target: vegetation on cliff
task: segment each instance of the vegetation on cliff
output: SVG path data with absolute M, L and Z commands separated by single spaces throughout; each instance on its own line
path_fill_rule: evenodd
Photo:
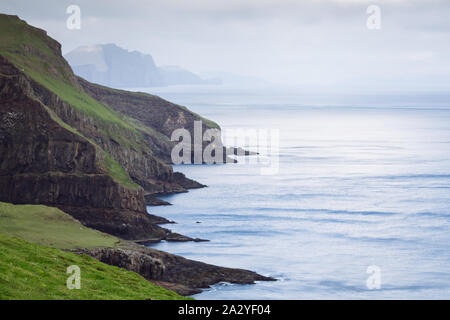
M 9 237 L 17 237 L 29 242 L 61 249 L 74 249 L 85 248 L 108 247 L 115 247 L 121 240 L 111 235 L 85 227 L 69 215 L 56 208 L 40 205 L 16 205 L 0 202 L 0 234 Z
M 61 54 L 61 46 L 44 31 L 29 25 L 15 16 L 0 14 L 0 152 L 3 156 L 0 160 L 0 201 L 16 203 L 45 204 L 59 207 L 88 226 L 128 239 L 165 238 L 167 231 L 155 225 L 165 221 L 146 215 L 146 199 L 152 199 L 151 194 L 181 192 L 204 185 L 186 178 L 182 173 L 174 173 L 169 163 L 172 143 L 169 138 L 171 130 L 181 127 L 192 128 L 195 120 L 204 120 L 205 127 L 218 125 L 181 107 L 154 96 L 111 89 L 94 85 L 75 76 Z
M 200 292 L 200 289 L 222 281 L 245 284 L 253 283 L 258 280 L 273 280 L 247 270 L 224 268 L 195 261 L 136 244 L 86 227 L 65 213 L 57 209 L 40 205 L 16 205 L 0 202 L 0 236 L 5 238 L 9 241 L 13 238 L 19 238 L 31 243 L 65 250 L 69 250 L 73 253 L 88 255 L 104 263 L 135 272 L 154 284 L 161 286 L 182 295 L 190 295 Z M 8 265 L 14 268 L 22 264 L 20 253 L 16 262 L 11 255 L 16 253 L 10 252 Z M 60 285 L 49 281 L 44 277 L 41 281 L 52 291 L 55 286 Z M 0 288 L 12 286 L 12 282 L 2 283 L 0 274 Z M 44 256 L 52 252 L 47 250 L 40 253 Z M 17 298 L 22 298 L 17 290 Z M 40 278 L 38 272 L 36 280 Z M 21 289 L 27 284 L 23 283 Z M 125 297 L 125 293 L 119 293 Z M 45 298 L 36 296 L 33 298 Z
M 223 281 L 235 283 L 252 283 L 258 280 L 272 280 L 247 270 L 224 268 L 190 260 L 139 245 L 125 240 L 156 241 L 180 241 L 199 240 L 172 233 L 157 224 L 168 223 L 166 219 L 146 213 L 146 199 L 152 201 L 152 194 L 180 192 L 203 186 L 175 171 L 167 164 L 172 144 L 169 138 L 172 130 L 182 127 L 192 131 L 196 120 L 204 120 L 205 128 L 218 126 L 180 106 L 151 95 L 115 90 L 93 84 L 75 76 L 61 54 L 61 44 L 47 36 L 46 32 L 28 25 L 17 17 L 0 14 L 0 201 L 9 203 L 0 203 L 0 298 L 46 299 L 77 298 L 83 299 L 180 298 L 175 294 L 151 285 L 150 281 L 185 295 L 196 293 L 199 289 Z M 77 265 L 84 270 L 85 290 L 67 292 L 64 286 L 66 261 Z M 117 269 L 102 264 L 98 261 L 121 268 Z
M 85 248 L 111 248 L 120 247 L 122 240 L 110 235 L 85 227 L 70 216 L 58 209 L 40 205 L 16 205 L 0 202 L 0 299 L 182 299 L 179 295 L 155 285 L 136 273 L 105 264 L 85 255 L 75 254 L 66 250 L 79 250 Z M 82 273 L 82 290 L 69 290 L 66 286 L 66 268 L 71 265 L 78 265 Z
M 45 31 L 30 26 L 23 21 L 14 16 L 0 15 L 0 54 L 33 80 L 47 89 L 80 113 L 92 118 L 106 136 L 114 138 L 125 146 L 137 147 L 136 140 L 139 140 L 139 135 L 136 129 L 125 121 L 115 112 L 103 104 L 90 97 L 80 88 L 70 67 L 60 54 L 60 44 L 48 37 Z M 122 184 L 134 186 L 130 178 L 118 170 L 113 157 L 102 162 L 113 178 Z M 47 106 L 54 112 L 53 116 L 60 122 L 64 123 L 73 131 L 83 135 L 78 130 L 59 118 L 60 110 L 51 105 Z
M 162 300 L 185 299 L 177 294 L 151 283 L 136 273 L 102 263 L 97 260 L 86 255 L 81 255 L 37 244 L 30 243 L 18 238 L 11 238 L 0 235 L 0 299 L 50 300 L 68 299 L 97 300 L 145 299 Z M 67 289 L 67 268 L 72 265 L 77 265 L 81 271 L 81 288 L 71 290 Z
M 218 128 L 217 124 L 190 111 L 184 107 L 173 104 L 158 97 L 142 93 L 134 93 L 121 90 L 116 90 L 91 84 L 75 76 L 67 62 L 62 56 L 60 44 L 48 36 L 45 31 L 31 26 L 15 16 L 0 15 L 0 54 L 42 88 L 37 88 L 32 84 L 29 94 L 53 111 L 55 117 L 105 151 L 112 158 L 104 157 L 101 162 L 104 167 L 115 180 L 129 187 L 136 187 L 130 179 L 137 183 L 150 193 L 183 191 L 183 187 L 172 181 L 172 168 L 161 161 L 170 162 L 170 135 L 173 130 L 181 127 L 192 128 L 195 120 L 202 120 L 207 128 Z M 114 162 L 118 162 L 124 171 L 116 170 L 118 166 Z M 94 94 L 93 86 L 97 87 Z

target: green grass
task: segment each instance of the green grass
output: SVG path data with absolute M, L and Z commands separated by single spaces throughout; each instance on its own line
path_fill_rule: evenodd
M 69 215 L 56 208 L 39 205 L 16 205 L 0 202 L 0 235 L 11 237 L 17 237 L 33 243 L 64 249 L 88 248 L 103 247 L 114 247 L 120 240 L 115 237 L 86 227 L 73 218 Z
M 186 111 L 191 113 L 200 119 L 204 124 L 210 128 L 214 129 L 218 129 L 220 130 L 221 128 L 217 123 L 211 120 L 205 118 L 194 112 L 189 110 L 187 107 L 179 105 L 179 107 L 185 110 Z
M 23 62 L 17 63 L 19 67 L 23 67 L 25 72 L 34 80 L 42 85 L 57 95 L 66 102 L 82 113 L 92 116 L 98 120 L 97 124 L 103 123 L 104 131 L 107 136 L 112 136 L 126 146 L 132 145 L 136 148 L 140 148 L 133 139 L 124 139 L 125 135 L 119 134 L 124 130 L 129 130 L 128 135 L 135 136 L 139 135 L 138 131 L 129 124 L 119 118 L 115 112 L 89 96 L 73 87 L 63 82 L 48 76 L 43 72 L 36 71 L 35 69 L 40 62 L 36 61 L 34 68 L 27 67 L 27 63 Z M 128 188 L 136 189 L 140 186 L 133 182 L 126 172 L 115 159 L 102 150 L 105 154 L 105 160 L 102 164 L 114 180 L 119 183 Z M 86 138 L 82 134 L 59 118 L 53 110 L 46 106 L 44 106 L 54 120 L 68 130 L 79 135 L 95 145 L 97 145 L 91 140 Z M 18 60 L 17 56 L 0 51 L 1 54 L 13 62 Z M 34 60 L 36 59 L 28 56 L 27 60 Z
M 36 28 L 32 28 L 23 21 L 14 16 L 8 15 L 0 15 L 0 47 L 9 50 L 17 50 L 22 44 L 26 44 L 37 49 L 50 58 L 57 58 L 49 48 L 45 40 L 44 34 Z
M 59 96 L 63 100 L 79 111 L 87 115 L 89 115 L 102 121 L 107 125 L 113 126 L 113 129 L 117 130 L 117 127 L 122 127 L 130 131 L 135 134 L 138 132 L 131 126 L 120 118 L 116 112 L 83 92 L 72 86 L 49 76 L 48 74 L 42 73 L 31 68 L 26 67 L 25 71 L 31 78 Z
M 0 14 L 0 54 L 34 80 L 55 94 L 62 100 L 67 103 L 80 113 L 92 117 L 100 131 L 107 137 L 111 137 L 120 143 L 123 148 L 131 148 L 151 152 L 143 141 L 143 137 L 133 125 L 123 120 L 115 111 L 86 94 L 76 83 L 76 79 L 62 56 L 53 52 L 50 48 L 52 40 L 45 35 L 43 31 L 28 25 L 15 17 Z M 120 169 L 119 163 L 110 156 L 106 156 L 103 165 L 113 179 L 127 187 L 135 189 L 139 186 L 133 182 L 124 169 Z M 53 112 L 51 112 L 52 118 L 72 132 L 80 133 L 62 120 Z M 32 52 L 25 48 L 33 48 Z
M 113 110 L 107 106 L 89 96 L 79 88 L 76 87 L 67 80 L 63 72 L 59 72 L 54 75 L 50 71 L 58 61 L 53 64 L 35 56 L 26 55 L 16 51 L 9 51 L 0 47 L 0 54 L 34 80 L 52 92 L 79 112 L 92 117 L 97 120 L 104 130 L 106 134 L 115 137 L 118 139 L 124 139 L 120 131 L 127 131 L 128 135 L 139 137 L 139 132 L 131 125 L 125 121 Z M 131 139 L 127 142 L 131 145 L 136 146 L 136 143 Z
M 134 128 L 120 118 L 116 112 L 88 95 L 78 88 L 74 87 L 73 82 L 76 82 L 75 77 L 71 72 L 70 68 L 64 68 L 65 64 L 64 58 L 54 53 L 49 47 L 51 40 L 44 34 L 42 30 L 37 29 L 14 17 L 5 15 L 0 15 L 0 53 L 37 82 L 41 84 L 79 111 L 92 116 L 109 124 L 120 126 L 135 133 L 138 133 Z M 34 48 L 34 51 L 28 52 L 26 48 Z
M 164 300 L 185 299 L 175 293 L 152 284 L 136 273 L 102 263 L 86 255 L 80 255 L 53 248 L 27 242 L 22 239 L 6 237 L 0 234 L 0 299 L 49 300 L 63 299 L 102 300 L 143 299 Z M 67 279 L 70 275 L 66 274 L 67 268 L 72 265 L 77 265 L 81 272 L 81 288 L 70 290 L 66 286 Z
M 98 84 L 94 84 L 98 87 L 109 91 L 112 92 L 131 95 L 138 97 L 150 97 L 159 98 L 158 96 L 148 93 L 137 91 L 136 92 L 123 90 L 119 89 L 111 88 Z M 182 109 L 186 112 L 190 113 L 195 116 L 199 118 L 204 124 L 210 128 L 221 129 L 219 125 L 215 122 L 211 120 L 205 118 L 194 112 L 190 110 L 185 106 L 179 105 L 175 105 L 178 107 Z
M 16 205 L 0 202 L 0 299 L 142 299 L 185 299 L 175 293 L 154 285 L 136 273 L 102 263 L 86 255 L 81 255 L 61 250 L 68 249 L 104 247 L 117 247 L 121 245 L 120 240 L 113 236 L 85 227 L 70 216 L 58 209 L 41 205 Z M 81 270 L 81 290 L 69 290 L 66 286 L 67 275 L 66 270 L 69 265 L 78 265 Z
M 103 163 L 102 163 L 116 182 L 118 182 L 125 187 L 132 189 L 136 189 L 139 188 L 139 185 L 132 181 L 128 174 L 127 173 L 121 165 L 111 156 L 107 153 L 105 151 L 104 156 L 105 154 L 105 159 Z
M 57 116 L 55 112 L 48 107 L 44 105 L 44 107 L 47 111 L 53 120 L 55 121 L 64 128 L 81 137 L 87 140 L 96 147 L 98 152 L 103 154 L 104 160 L 101 164 L 104 168 L 115 181 L 119 183 L 128 188 L 136 190 L 140 186 L 132 180 L 124 169 L 118 162 L 107 153 L 98 146 L 95 142 L 88 138 L 87 138 L 75 129 L 63 121 Z

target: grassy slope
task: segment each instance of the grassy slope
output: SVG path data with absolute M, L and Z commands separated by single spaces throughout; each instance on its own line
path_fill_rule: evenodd
M 131 299 L 157 299 L 166 300 L 183 298 L 175 293 L 152 284 L 136 273 L 104 264 L 86 255 L 80 255 L 36 244 L 32 244 L 17 238 L 10 238 L 0 235 L 0 299 L 77 299 L 90 300 Z M 77 265 L 81 272 L 81 289 L 69 290 L 66 285 L 68 274 L 66 274 L 67 266 Z
M 62 249 L 88 248 L 103 247 L 114 247 L 120 240 L 113 236 L 85 227 L 80 223 L 69 215 L 56 208 L 49 207 L 41 205 L 16 205 L 0 202 L 0 234 L 10 237 L 18 237 L 30 242 Z
M 32 78 L 60 97 L 76 109 L 103 121 L 109 124 L 115 124 L 131 131 L 136 132 L 134 128 L 121 119 L 115 111 L 95 100 L 78 88 L 74 88 L 71 78 L 75 79 L 70 70 L 66 70 L 61 62 L 64 58 L 56 55 L 49 47 L 46 37 L 35 28 L 28 25 L 25 22 L 10 16 L 0 15 L 0 52 Z M 24 45 L 39 51 L 30 53 L 24 50 Z
M 55 112 L 48 107 L 44 105 L 44 107 L 47 111 L 53 120 L 55 121 L 64 128 L 77 135 L 87 140 L 94 145 L 95 145 L 98 151 L 103 153 L 104 157 L 103 165 L 114 180 L 119 183 L 126 187 L 132 189 L 136 189 L 140 187 L 133 181 L 131 179 L 123 167 L 121 167 L 119 163 L 107 153 L 103 150 L 93 141 L 85 137 L 80 133 L 72 127 L 63 121 L 57 116 Z
M 16 205 L 0 202 L 0 299 L 154 299 L 182 299 L 182 297 L 172 292 L 154 285 L 135 273 L 107 265 L 87 256 L 82 256 L 61 250 L 68 249 L 121 246 L 118 238 L 84 227 L 76 220 L 58 209 L 39 205 Z M 68 290 L 66 286 L 66 268 L 71 265 L 78 265 L 81 270 L 82 281 L 80 290 Z
M 103 89 L 114 92 L 122 94 L 126 94 L 141 97 L 157 97 L 157 96 L 147 93 L 138 91 L 136 92 L 127 91 L 119 89 L 111 88 L 98 84 L 94 84 L 97 86 Z M 220 129 L 220 126 L 215 122 L 211 120 L 205 118 L 183 106 L 177 104 L 176 106 L 184 110 L 184 111 L 192 114 L 199 118 L 204 124 L 210 128 L 213 128 Z M 158 133 L 162 135 L 164 134 L 160 133 Z
M 77 110 L 94 118 L 103 129 L 106 135 L 111 136 L 126 146 L 132 146 L 136 148 L 145 147 L 143 143 L 138 142 L 139 133 L 132 125 L 126 122 L 113 110 L 92 98 L 85 93 L 79 88 L 75 87 L 71 81 L 74 76 L 70 69 L 66 69 L 61 61 L 62 57 L 58 56 L 50 49 L 45 35 L 37 29 L 14 17 L 0 14 L 0 54 L 33 79 L 58 96 Z M 137 189 L 138 185 L 133 182 L 123 168 L 111 157 L 107 155 L 102 165 L 116 181 L 129 188 Z M 69 127 L 72 132 L 80 133 L 58 118 L 56 114 L 52 113 L 52 117 L 60 123 L 64 123 L 66 128 Z M 29 53 L 23 46 L 37 50 L 37 52 Z M 133 139 L 124 137 L 136 137 Z

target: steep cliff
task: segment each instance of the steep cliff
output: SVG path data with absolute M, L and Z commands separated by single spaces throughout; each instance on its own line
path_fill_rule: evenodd
M 185 107 L 172 103 L 154 95 L 140 92 L 131 92 L 123 90 L 113 89 L 96 84 L 91 83 L 81 78 L 78 78 L 79 84 L 88 95 L 110 107 L 134 123 L 136 127 L 146 137 L 146 141 L 157 157 L 167 163 L 171 163 L 170 152 L 175 143 L 170 140 L 171 135 L 173 131 L 179 128 L 184 128 L 188 130 L 193 138 L 194 135 L 194 121 L 202 121 L 202 132 L 208 129 L 220 129 L 219 125 L 212 121 L 204 118 L 190 111 Z
M 0 200 L 15 203 L 40 203 L 60 207 L 87 225 L 129 239 L 151 238 L 164 239 L 171 233 L 155 225 L 166 220 L 146 214 L 144 196 L 156 193 L 184 192 L 186 188 L 203 186 L 177 173 L 157 156 L 166 159 L 170 144 L 167 137 L 170 127 L 156 125 L 151 128 L 148 124 L 126 116 L 126 110 L 119 112 L 94 95 L 82 80 L 76 77 L 62 56 L 60 43 L 47 36 L 46 32 L 30 26 L 16 16 L 0 15 Z M 157 123 L 171 123 L 170 115 L 175 114 L 187 121 L 181 125 L 189 126 L 191 121 L 200 118 L 186 109 L 181 109 L 161 99 L 157 99 L 166 109 L 162 115 L 152 114 L 158 119 Z
M 172 132 L 177 129 L 183 128 L 190 132 L 191 140 L 191 163 L 194 163 L 195 135 L 195 122 L 200 121 L 202 125 L 201 129 L 202 135 L 209 129 L 220 129 L 218 124 L 208 119 L 206 119 L 190 111 L 185 107 L 167 101 L 157 96 L 141 92 L 131 92 L 123 90 L 114 89 L 91 83 L 79 77 L 79 84 L 88 95 L 110 107 L 126 118 L 130 122 L 132 122 L 145 138 L 146 143 L 153 150 L 153 154 L 158 158 L 169 164 L 172 163 L 171 155 L 171 151 L 174 145 L 178 143 L 170 140 Z M 218 160 L 222 163 L 229 162 L 236 162 L 230 158 L 226 155 L 239 154 L 246 155 L 253 154 L 248 151 L 232 147 L 226 148 L 222 146 L 222 142 L 218 141 L 215 148 L 223 147 L 222 152 L 223 158 Z M 195 181 L 187 179 L 181 173 L 177 173 L 172 177 L 171 181 L 187 189 L 203 187 Z M 202 141 L 198 147 L 203 152 L 209 145 L 211 141 Z
M 66 124 L 44 104 L 31 96 L 29 79 L 16 68 L 0 57 L 0 200 L 15 203 L 46 204 L 58 206 L 89 226 L 129 239 L 156 236 L 165 237 L 167 231 L 155 225 L 151 216 L 146 213 L 143 190 L 128 177 L 126 173 L 113 158 L 94 143 Z

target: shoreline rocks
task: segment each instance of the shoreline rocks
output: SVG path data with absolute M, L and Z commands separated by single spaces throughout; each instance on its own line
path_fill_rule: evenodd
M 165 288 L 176 292 L 181 295 L 190 295 L 199 293 L 204 289 L 221 282 L 225 282 L 237 284 L 253 284 L 257 281 L 277 281 L 274 278 L 263 276 L 252 271 L 241 269 L 227 268 L 187 259 L 180 256 L 171 254 L 130 242 L 124 241 L 115 248 L 78 249 L 73 251 L 80 254 L 86 254 L 102 262 L 136 272 L 148 280 Z

